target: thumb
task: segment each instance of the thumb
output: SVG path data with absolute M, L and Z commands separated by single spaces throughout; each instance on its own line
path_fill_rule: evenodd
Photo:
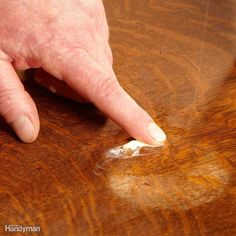
M 76 59 L 74 58 L 70 60 L 71 64 L 65 63 L 63 68 L 64 74 L 62 75 L 65 81 L 77 92 L 87 98 L 97 106 L 102 111 L 110 117 L 114 121 L 124 128 L 132 137 L 146 143 L 155 145 L 165 142 L 166 136 L 160 127 L 157 126 L 149 115 L 135 102 L 119 84 L 113 71 L 108 73 L 103 70 L 100 65 L 93 60 L 86 52 L 81 50 Z
M 0 115 L 3 116 L 6 122 L 10 124 L 20 139 L 24 142 L 29 143 L 35 140 L 38 135 L 39 129 L 39 120 L 37 110 L 35 105 L 32 99 L 29 94 L 25 91 L 23 86 L 14 69 L 10 62 L 6 60 L 0 60 Z

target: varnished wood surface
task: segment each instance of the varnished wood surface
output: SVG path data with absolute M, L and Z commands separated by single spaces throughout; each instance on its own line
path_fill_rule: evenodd
M 147 156 L 104 163 L 106 151 L 110 148 L 124 143 L 130 138 L 126 133 L 91 106 L 77 104 L 55 96 L 36 85 L 31 79 L 25 83 L 37 104 L 41 121 L 41 130 L 38 140 L 32 144 L 24 144 L 19 142 L 7 126 L 1 121 L 0 131 L 0 235 L 8 235 L 3 231 L 6 224 L 38 225 L 42 228 L 40 235 L 118 235 L 159 235 L 164 236 L 227 235 L 231 236 L 236 235 L 236 192 L 235 179 L 236 157 L 236 123 L 235 116 L 236 70 L 235 66 L 236 46 L 236 2 L 232 0 L 221 1 L 217 0 L 106 0 L 105 4 L 111 32 L 111 44 L 114 55 L 114 68 L 122 85 L 158 122 L 168 135 L 166 146 L 158 151 Z M 102 165 L 104 169 L 96 174 L 96 165 Z

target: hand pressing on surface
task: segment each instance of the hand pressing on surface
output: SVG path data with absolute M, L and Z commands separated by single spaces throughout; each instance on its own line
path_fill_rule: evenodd
M 137 139 L 150 144 L 156 144 L 164 141 L 166 137 L 163 131 L 154 123 L 152 119 L 124 90 L 119 84 L 112 68 L 112 54 L 108 42 L 109 32 L 102 0 L 68 0 L 64 1 L 52 0 L 42 0 L 38 1 L 30 0 L 10 0 L 6 1 L 0 0 L 0 13 L 1 17 L 0 26 L 0 113 L 11 126 L 22 141 L 29 143 L 37 138 L 39 130 L 39 119 L 35 104 L 24 88 L 14 69 L 24 70 L 30 68 L 41 68 L 37 75 L 39 83 L 64 96 L 71 96 L 77 100 L 86 100 L 91 102 L 114 121 L 124 128 L 130 135 Z

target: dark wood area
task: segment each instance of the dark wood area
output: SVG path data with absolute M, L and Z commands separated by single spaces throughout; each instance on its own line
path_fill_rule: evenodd
M 193 236 L 198 235 L 231 236 L 236 235 L 236 140 L 236 69 L 235 65 L 236 47 L 236 0 L 105 0 L 105 5 L 111 33 L 111 45 L 114 56 L 114 68 L 121 84 L 155 119 L 167 134 L 168 138 L 165 146 L 152 154 L 135 158 L 105 162 L 105 153 L 108 149 L 125 143 L 130 137 L 119 127 L 90 105 L 83 105 L 58 97 L 37 86 L 32 79 L 33 75 L 29 73 L 25 85 L 37 104 L 41 122 L 41 129 L 39 137 L 33 144 L 22 144 L 2 120 L 0 124 L 0 235 L 8 235 L 4 231 L 4 224 L 40 225 L 41 229 L 40 235 L 100 235 L 119 236 L 128 235 Z M 104 168 L 96 172 L 99 165 Z

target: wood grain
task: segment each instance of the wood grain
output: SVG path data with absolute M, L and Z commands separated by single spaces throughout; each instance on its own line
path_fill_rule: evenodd
M 166 145 L 150 155 L 137 158 L 105 162 L 105 152 L 110 148 L 124 143 L 131 137 L 92 106 L 78 104 L 58 97 L 37 86 L 32 80 L 33 74 L 29 73 L 25 85 L 37 104 L 41 122 L 41 131 L 38 140 L 31 145 L 20 143 L 2 120 L 0 126 L 0 235 L 8 235 L 4 231 L 4 224 L 40 225 L 41 229 L 40 235 L 153 235 L 188 236 L 203 235 L 236 235 L 236 187 L 235 183 L 236 153 L 236 96 L 236 69 L 235 65 L 236 45 L 236 4 L 234 0 L 208 0 L 204 1 L 190 0 L 106 0 L 104 2 L 110 27 L 111 41 L 114 57 L 114 68 L 122 85 L 155 119 L 169 136 Z M 103 168 L 97 175 L 94 171 L 101 164 Z

